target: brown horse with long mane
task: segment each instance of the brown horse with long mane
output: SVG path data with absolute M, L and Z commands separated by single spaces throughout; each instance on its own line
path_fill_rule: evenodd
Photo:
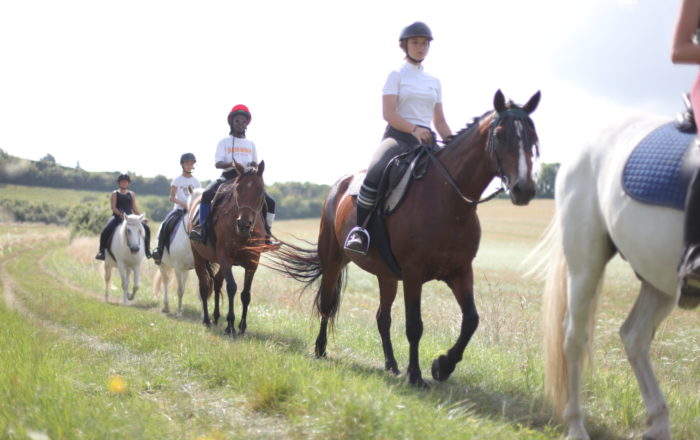
M 477 253 L 481 232 L 476 208 L 482 194 L 493 179 L 498 176 L 509 189 L 512 204 L 525 205 L 534 197 L 536 185 L 532 177 L 532 160 L 539 154 L 537 133 L 529 114 L 536 110 L 540 97 L 539 91 L 522 107 L 506 101 L 499 89 L 494 96 L 494 108 L 461 131 L 442 149 L 434 154 L 434 158 L 421 181 L 413 183 L 403 202 L 394 213 L 385 219 L 392 252 L 403 276 L 407 336 L 410 346 L 408 373 L 410 384 L 426 387 L 421 374 L 418 349 L 423 330 L 421 315 L 421 292 L 423 283 L 436 279 L 444 281 L 451 289 L 462 311 L 462 321 L 460 334 L 454 346 L 432 363 L 432 377 L 437 380 L 446 380 L 455 368 L 478 325 L 479 317 L 474 303 L 472 262 Z M 335 183 L 325 201 L 321 219 L 317 249 L 305 249 L 286 243 L 271 257 L 270 266 L 310 286 L 317 278 L 321 279 L 314 306 L 322 319 L 315 349 L 316 356 L 326 356 L 327 326 L 336 317 L 348 262 L 352 261 L 363 269 L 377 276 L 380 292 L 380 302 L 376 317 L 385 355 L 385 369 L 399 375 L 390 337 L 391 308 L 396 296 L 399 278 L 383 260 L 374 242 L 365 256 L 343 250 L 344 241 L 350 229 L 356 225 L 356 199 L 347 192 L 354 179 L 362 179 L 362 175 L 347 175 Z
M 214 244 L 209 239 L 205 245 L 191 240 L 195 270 L 199 280 L 199 288 L 203 311 L 203 322 L 208 328 L 211 324 L 207 302 L 212 290 L 216 291 L 214 323 L 218 324 L 219 314 L 219 294 L 222 283 L 225 279 L 228 301 L 228 309 L 226 334 L 235 335 L 235 319 L 233 301 L 237 288 L 232 272 L 232 265 L 242 266 L 245 270 L 244 285 L 241 295 L 243 309 L 239 329 L 241 334 L 245 333 L 247 312 L 250 301 L 251 286 L 259 261 L 261 252 L 267 249 L 262 213 L 264 202 L 264 160 L 256 167 L 245 168 L 241 164 L 235 163 L 238 175 L 233 181 L 225 183 L 220 186 L 212 203 L 214 207 L 211 224 L 214 237 Z M 191 230 L 192 223 L 198 215 L 198 208 L 201 201 L 201 191 L 190 199 L 188 213 L 188 230 Z M 218 271 L 214 269 L 213 265 L 218 265 Z

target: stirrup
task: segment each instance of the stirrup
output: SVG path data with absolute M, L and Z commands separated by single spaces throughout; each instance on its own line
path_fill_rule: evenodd
M 95 257 L 96 260 L 104 261 L 105 259 L 105 255 L 104 251 L 101 251 L 97 253 Z
M 189 235 L 190 240 L 192 240 L 202 244 L 205 244 L 205 237 L 203 229 L 202 227 L 198 225 L 194 227 L 193 227 Z
M 370 243 L 370 237 L 368 232 L 363 228 L 359 226 L 355 226 L 349 233 L 346 239 L 344 246 L 345 250 L 357 253 L 361 255 L 366 255 L 368 251 Z
M 162 252 L 161 252 L 157 249 L 153 251 L 152 250 L 151 255 L 153 260 L 156 265 L 160 265 L 161 264 L 162 256 Z

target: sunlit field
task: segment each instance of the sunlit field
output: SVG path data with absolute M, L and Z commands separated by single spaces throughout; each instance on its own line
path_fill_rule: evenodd
M 159 274 L 152 260 L 142 266 L 141 288 L 131 306 L 120 306 L 122 295 L 118 273 L 113 274 L 109 305 L 104 302 L 103 263 L 94 260 L 98 237 L 80 238 L 69 242 L 67 229 L 38 225 L 0 223 L 0 282 L 4 299 L 0 304 L 0 438 L 89 438 L 226 439 L 230 438 L 431 439 L 557 439 L 564 433 L 542 401 L 543 367 L 540 308 L 542 281 L 523 276 L 533 263 L 525 260 L 553 215 L 553 200 L 536 200 L 526 207 L 515 207 L 505 200 L 495 200 L 478 207 L 483 230 L 481 248 L 474 263 L 476 300 L 481 322 L 462 360 L 446 383 L 432 381 L 429 364 L 456 341 L 461 317 L 448 286 L 438 282 L 425 284 L 422 302 L 424 332 L 420 347 L 421 365 L 430 390 L 418 390 L 408 384 L 405 374 L 396 377 L 383 370 L 384 359 L 375 319 L 379 299 L 376 279 L 351 265 L 335 329 L 329 338 L 327 359 L 316 359 L 312 353 L 319 320 L 312 313 L 313 291 L 301 291 L 302 285 L 261 266 L 255 278 L 245 336 L 224 336 L 225 320 L 208 330 L 201 323 L 201 308 L 193 271 L 185 292 L 183 317 L 176 317 L 176 286 L 170 285 L 170 314 L 162 314 L 162 289 L 156 289 Z M 582 396 L 590 434 L 597 439 L 640 438 L 645 424 L 642 398 L 617 333 L 636 296 L 639 283 L 625 262 L 616 257 L 608 268 L 597 317 L 593 368 L 585 376 Z M 664 394 L 669 402 L 673 434 L 676 439 L 700 439 L 700 312 L 675 310 L 658 330 L 652 348 L 652 360 Z M 316 242 L 318 219 L 275 222 L 274 231 L 281 240 Z M 400 293 L 393 310 L 392 338 L 399 367 L 404 371 L 408 362 L 408 345 L 404 332 L 404 306 Z M 234 306 L 239 320 L 241 304 L 237 294 Z M 234 270 L 236 279 L 242 286 L 242 270 Z

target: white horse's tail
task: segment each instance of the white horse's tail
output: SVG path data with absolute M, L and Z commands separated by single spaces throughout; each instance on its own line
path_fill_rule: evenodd
M 568 308 L 568 268 L 563 249 L 561 228 L 559 218 L 556 214 L 548 226 L 544 237 L 538 245 L 538 249 L 547 249 L 545 282 L 543 298 L 543 328 L 545 359 L 545 367 L 544 394 L 547 401 L 551 404 L 556 416 L 561 420 L 568 398 L 568 369 L 564 349 L 565 325 L 564 321 Z M 588 359 L 592 362 L 592 345 L 596 306 L 597 300 L 594 300 L 587 327 L 588 338 L 584 352 L 588 355 Z M 602 283 L 602 276 L 597 288 L 600 290 Z
M 157 270 L 154 276 L 152 288 L 155 296 L 160 298 L 162 291 L 162 279 L 161 270 Z M 172 267 L 168 267 L 167 270 L 170 275 L 172 275 L 173 271 L 174 271 Z

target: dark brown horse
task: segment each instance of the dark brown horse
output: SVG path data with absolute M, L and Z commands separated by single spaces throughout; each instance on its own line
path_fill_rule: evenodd
M 414 183 L 397 211 L 385 219 L 392 251 L 402 271 L 406 314 L 406 332 L 410 347 L 408 374 L 410 383 L 426 387 L 419 364 L 418 348 L 423 329 L 421 314 L 421 292 L 423 283 L 435 279 L 444 281 L 451 289 L 462 311 L 461 331 L 455 345 L 432 363 L 432 377 L 437 380 L 446 380 L 453 371 L 478 325 L 479 318 L 474 302 L 472 261 L 477 254 L 481 232 L 476 207 L 482 193 L 496 176 L 510 189 L 510 198 L 515 205 L 526 205 L 535 194 L 535 183 L 532 177 L 532 160 L 538 153 L 538 141 L 534 125 L 529 116 L 539 104 L 539 91 L 522 107 L 506 101 L 500 90 L 494 96 L 494 110 L 486 113 L 474 123 L 461 131 L 442 149 L 433 155 L 437 160 L 432 162 L 422 180 Z M 322 318 L 315 349 L 317 356 L 324 356 L 326 352 L 328 322 L 333 320 L 338 309 L 347 264 L 351 261 L 363 269 L 377 276 L 380 292 L 380 304 L 376 316 L 385 356 L 385 368 L 395 374 L 399 373 L 390 338 L 391 308 L 396 296 L 399 277 L 384 263 L 374 243 L 366 256 L 345 252 L 343 246 L 347 234 L 356 223 L 356 199 L 347 193 L 352 181 L 361 177 L 349 175 L 335 183 L 324 203 L 317 249 L 305 249 L 285 243 L 272 257 L 270 266 L 310 285 L 320 277 L 321 281 L 316 297 L 316 309 Z
M 220 186 L 212 203 L 214 207 L 211 223 L 215 240 L 215 244 L 208 240 L 206 245 L 191 240 L 195 269 L 199 282 L 199 287 L 203 310 L 203 322 L 208 328 L 211 324 L 208 311 L 207 301 L 213 287 L 216 292 L 214 323 L 218 324 L 219 314 L 219 293 L 223 278 L 225 279 L 228 299 L 228 309 L 226 334 L 235 335 L 233 301 L 237 288 L 232 272 L 233 264 L 245 268 L 244 286 L 241 295 L 243 310 L 239 327 L 242 335 L 246 329 L 246 320 L 252 282 L 257 269 L 261 252 L 265 250 L 265 233 L 262 215 L 264 200 L 263 161 L 257 167 L 245 168 L 241 164 L 235 163 L 238 174 L 237 178 Z M 188 230 L 191 230 L 192 221 L 196 218 L 201 200 L 201 191 L 191 198 L 188 213 Z M 217 271 L 212 269 L 212 264 L 219 266 Z

